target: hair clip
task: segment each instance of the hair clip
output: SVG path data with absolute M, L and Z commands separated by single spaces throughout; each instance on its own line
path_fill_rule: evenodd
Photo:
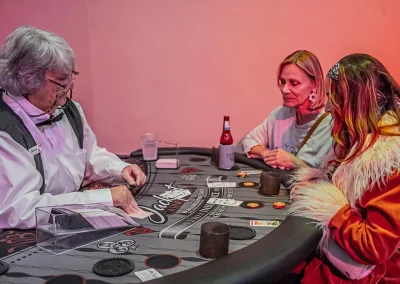
M 339 78 L 339 74 L 340 64 L 339 62 L 335 64 L 334 64 L 328 72 L 328 77 L 337 81 Z

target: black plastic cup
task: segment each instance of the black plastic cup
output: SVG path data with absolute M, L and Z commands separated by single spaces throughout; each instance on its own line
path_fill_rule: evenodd
M 260 178 L 260 183 L 259 194 L 268 196 L 279 195 L 280 188 L 281 182 L 281 178 L 282 178 L 281 174 L 266 171 L 261 173 Z
M 203 256 L 207 258 L 218 258 L 227 255 L 229 251 L 229 240 L 230 226 L 226 224 L 219 222 L 208 222 L 202 224 L 201 228 L 200 241 L 200 246 L 199 253 Z

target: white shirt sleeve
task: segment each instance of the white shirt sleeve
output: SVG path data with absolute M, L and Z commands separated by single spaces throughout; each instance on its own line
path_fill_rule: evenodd
M 98 147 L 96 137 L 94 133 L 90 127 L 86 119 L 81 106 L 77 103 L 75 103 L 79 109 L 82 119 L 84 131 L 84 139 L 83 146 L 87 151 L 88 155 L 84 185 L 94 181 L 107 183 L 111 184 L 118 183 L 122 183 L 126 182 L 121 178 L 121 173 L 124 168 L 130 164 L 122 161 L 115 155 L 111 153 L 104 148 Z
M 24 148 L 12 139 L 8 133 L 0 132 L 0 217 L 0 228 L 30 228 L 36 226 L 35 213 L 35 207 L 53 206 L 73 204 L 102 203 L 112 207 L 112 197 L 109 189 L 95 190 L 80 192 L 73 192 L 54 195 L 50 193 L 45 193 L 41 195 L 39 190 L 43 181 L 41 176 L 36 168 L 33 156 Z
M 242 146 L 244 153 L 248 155 L 248 153 L 250 149 L 258 145 L 260 145 L 268 148 L 269 143 L 268 138 L 268 134 L 269 128 L 268 126 L 270 122 L 269 120 L 270 118 L 269 116 L 263 123 L 259 125 L 251 131 L 245 137 L 242 142 Z

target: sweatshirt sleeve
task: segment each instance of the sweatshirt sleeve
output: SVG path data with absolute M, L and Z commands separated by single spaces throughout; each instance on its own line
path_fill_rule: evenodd
M 268 124 L 269 126 L 271 117 L 268 117 L 268 118 L 264 120 L 265 121 L 256 127 L 246 135 L 242 142 L 242 144 L 243 152 L 247 155 L 250 150 L 254 147 L 258 145 L 264 146 L 264 147 L 268 148 L 269 143 L 268 138 L 268 133 L 269 129 Z

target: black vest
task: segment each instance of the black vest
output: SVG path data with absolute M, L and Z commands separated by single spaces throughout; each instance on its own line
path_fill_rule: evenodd
M 3 97 L 4 90 L 0 88 L 0 131 L 3 131 L 9 134 L 13 139 L 28 151 L 28 150 L 37 145 L 31 134 L 24 124 L 21 118 L 4 102 Z M 64 111 L 70 123 L 77 138 L 80 148 L 83 149 L 83 126 L 80 113 L 75 104 L 71 100 L 67 99 L 66 107 L 65 107 Z M 45 180 L 43 164 L 40 153 L 33 156 L 37 169 L 40 173 L 43 179 L 42 185 L 40 189 L 40 194 L 44 193 L 45 184 Z

